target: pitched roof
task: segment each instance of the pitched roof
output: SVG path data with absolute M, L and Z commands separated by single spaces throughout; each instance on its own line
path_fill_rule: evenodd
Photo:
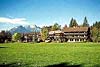
M 88 27 L 67 27 L 61 30 L 64 32 L 87 32 L 88 31 Z
M 60 34 L 58 33 L 64 33 L 60 30 L 55 30 L 57 31 L 50 31 L 49 34 L 56 34 L 54 33 L 58 34 L 56 33 Z
M 54 31 L 50 31 L 49 34 L 54 34 L 56 32 Z

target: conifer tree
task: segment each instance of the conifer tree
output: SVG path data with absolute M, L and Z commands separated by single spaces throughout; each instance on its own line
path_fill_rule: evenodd
M 84 19 L 83 26 L 84 27 L 89 27 L 88 21 L 86 16 Z

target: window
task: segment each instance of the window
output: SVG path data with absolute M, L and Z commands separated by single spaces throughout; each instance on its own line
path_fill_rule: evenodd
M 73 41 L 73 39 L 70 39 L 70 41 Z
M 79 41 L 79 39 L 75 39 L 75 41 Z

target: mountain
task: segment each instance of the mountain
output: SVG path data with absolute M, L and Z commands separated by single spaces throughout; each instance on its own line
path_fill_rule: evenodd
M 40 32 L 41 30 L 41 28 L 35 25 L 29 25 L 24 27 L 26 28 L 24 29 L 30 30 L 32 32 Z
M 11 33 L 11 34 L 18 33 L 25 33 L 36 32 L 40 32 L 41 30 L 41 28 L 35 25 L 30 25 L 24 26 L 20 25 L 20 26 L 15 27 L 9 30 Z

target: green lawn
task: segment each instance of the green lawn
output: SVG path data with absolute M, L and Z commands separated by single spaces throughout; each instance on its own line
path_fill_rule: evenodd
M 92 66 L 94 67 L 98 66 L 99 67 L 100 65 L 100 43 L 7 43 L 3 44 L 0 44 L 0 63 L 1 65 L 5 65 L 9 64 L 8 65 L 12 64 L 20 66 L 30 67 L 35 66 L 33 67 L 42 66 L 46 66 L 56 64 L 66 63 L 67 64 L 68 62 L 68 65 L 79 65 L 83 67 L 88 67 Z

